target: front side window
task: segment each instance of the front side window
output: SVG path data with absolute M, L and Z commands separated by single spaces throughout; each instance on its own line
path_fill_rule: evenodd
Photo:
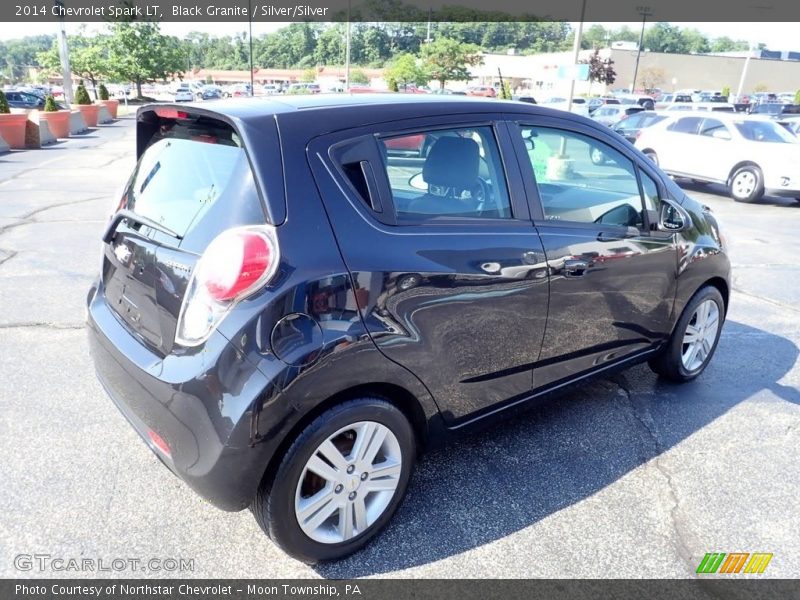
M 703 136 L 713 137 L 719 139 L 731 139 L 731 135 L 724 123 L 716 119 L 705 119 L 702 124 L 700 130 L 700 135 Z
M 778 143 L 798 143 L 798 139 L 794 136 L 790 134 L 783 128 L 771 122 L 765 121 L 743 121 L 735 123 L 735 127 L 744 138 L 750 141 Z
M 633 162 L 612 147 L 596 139 L 574 132 L 544 127 L 522 126 L 520 130 L 534 173 L 546 219 L 643 228 L 642 201 Z
M 378 140 L 383 157 L 398 222 L 444 217 L 507 219 L 512 217 L 510 199 L 497 142 L 491 126 L 479 126 L 448 129 L 437 129 L 396 136 L 380 136 Z

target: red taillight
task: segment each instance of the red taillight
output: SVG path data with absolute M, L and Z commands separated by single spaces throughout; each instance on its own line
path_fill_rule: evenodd
M 197 263 L 181 307 L 175 339 L 178 344 L 189 347 L 197 346 L 205 341 L 228 313 L 238 302 L 257 292 L 270 281 L 277 271 L 280 260 L 278 240 L 274 228 L 268 225 L 239 227 L 225 231 L 211 242 Z
M 171 451 L 169 446 L 163 438 L 158 434 L 154 431 L 148 429 L 148 436 L 153 444 L 164 454 L 169 457 L 171 457 Z
M 198 274 L 199 283 L 204 286 L 210 297 L 217 301 L 226 301 L 234 299 L 259 281 L 270 268 L 273 257 L 269 241 L 262 235 L 248 231 L 236 231 L 228 235 L 223 235 L 215 239 L 204 253 L 202 269 Z

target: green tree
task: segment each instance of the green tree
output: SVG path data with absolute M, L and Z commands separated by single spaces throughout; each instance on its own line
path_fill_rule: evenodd
M 174 37 L 161 35 L 158 23 L 146 22 L 129 23 L 119 22 L 111 25 L 111 35 L 109 39 L 109 67 L 112 73 L 122 80 L 135 83 L 138 97 L 142 96 L 142 84 L 159 80 L 165 80 L 175 75 L 182 75 L 185 70 L 186 60 L 179 41 Z
M 316 81 L 317 73 L 315 69 L 307 69 L 300 75 L 300 82 L 306 82 L 310 83 Z
M 710 47 L 710 51 L 715 52 L 721 52 L 744 51 L 749 49 L 749 42 L 742 40 L 734 40 L 727 36 L 723 36 L 712 40 Z
M 70 65 L 72 72 L 91 83 L 95 98 L 98 98 L 98 82 L 110 73 L 108 36 L 100 34 L 91 37 L 85 36 L 85 28 L 82 27 L 77 35 L 68 37 L 68 46 L 70 54 Z M 53 72 L 59 72 L 61 65 L 58 40 L 54 39 L 52 44 L 48 51 L 37 54 L 37 59 L 43 68 Z
M 473 44 L 468 44 L 445 38 L 439 38 L 421 47 L 421 54 L 424 66 L 429 74 L 430 78 L 438 81 L 443 90 L 447 81 L 469 81 L 471 77 L 468 67 L 478 65 L 483 62 L 479 47 Z
M 393 60 L 387 68 L 384 76 L 391 89 L 393 81 L 395 87 L 405 86 L 412 84 L 419 86 L 425 85 L 430 79 L 429 75 L 422 67 L 418 65 L 416 57 L 409 53 L 403 53 Z
M 794 99 L 794 103 L 800 105 L 800 89 L 798 89 L 795 94 Z
M 41 66 L 36 58 L 38 54 L 47 50 L 52 44 L 56 36 L 46 35 L 28 36 L 23 38 L 9 40 L 0 43 L 0 71 L 4 72 L 11 81 L 21 81 L 27 77 L 29 68 Z

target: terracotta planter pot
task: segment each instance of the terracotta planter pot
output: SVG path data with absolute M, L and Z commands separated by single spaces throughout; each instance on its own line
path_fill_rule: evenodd
M 0 114 L 0 135 L 12 149 L 23 149 L 26 147 L 25 142 L 26 124 L 28 119 L 28 114 Z
M 99 105 L 96 104 L 84 105 L 75 104 L 74 107 L 80 111 L 86 123 L 87 127 L 96 127 L 98 121 Z
M 116 119 L 118 112 L 119 100 L 114 99 L 102 100 L 97 104 L 106 106 L 112 118 Z
M 56 138 L 68 138 L 70 127 L 69 129 L 70 110 L 62 110 L 55 112 L 49 112 L 41 111 L 39 114 L 40 121 L 46 121 L 51 131 Z

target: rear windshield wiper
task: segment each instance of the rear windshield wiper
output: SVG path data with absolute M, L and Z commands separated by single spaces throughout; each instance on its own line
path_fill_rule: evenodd
M 113 216 L 104 233 L 102 239 L 104 243 L 108 244 L 113 240 L 117 229 L 120 223 L 125 220 L 142 225 L 166 234 L 179 240 L 183 239 L 181 235 L 161 224 L 126 209 L 119 211 Z

